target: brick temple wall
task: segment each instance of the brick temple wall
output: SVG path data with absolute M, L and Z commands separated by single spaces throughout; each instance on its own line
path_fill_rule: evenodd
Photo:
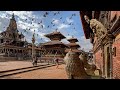
M 113 44 L 112 48 L 113 46 L 113 48 L 116 47 L 116 56 L 113 55 L 113 78 L 119 78 L 120 80 L 120 33 L 116 38 L 114 43 Z
M 100 48 L 95 54 L 95 61 L 97 68 L 102 70 L 103 66 L 103 62 L 102 57 L 101 55 L 102 51 Z

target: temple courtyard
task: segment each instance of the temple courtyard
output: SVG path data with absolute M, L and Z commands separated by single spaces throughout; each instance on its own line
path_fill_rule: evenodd
M 26 72 L 22 73 L 20 73 L 8 76 L 2 77 L 0 77 L 0 79 L 67 79 L 67 76 L 64 68 L 65 66 L 66 65 L 62 64 L 58 66 L 60 67 L 58 68 L 55 67 L 57 66 L 52 66 L 39 69 Z M 5 71 L 16 69 L 21 68 L 29 67 L 33 67 L 33 66 L 31 62 L 32 61 L 9 61 L 7 62 L 0 62 L 0 72 Z M 47 63 L 38 63 L 38 65 L 45 65 L 49 63 Z M 1 72 L 0 75 L 2 74 Z

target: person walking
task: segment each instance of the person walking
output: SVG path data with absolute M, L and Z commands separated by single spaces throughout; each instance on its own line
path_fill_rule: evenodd
M 59 66 L 59 59 L 57 58 L 55 59 L 56 67 L 57 69 Z
M 34 67 L 35 64 L 35 55 L 32 59 L 32 63 Z
M 32 61 L 33 66 L 37 66 L 37 57 L 35 55 L 33 58 L 33 63 Z

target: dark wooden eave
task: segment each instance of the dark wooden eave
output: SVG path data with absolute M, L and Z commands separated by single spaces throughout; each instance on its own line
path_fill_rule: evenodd
M 86 22 L 84 18 L 84 15 L 86 15 L 90 18 L 88 19 L 94 19 L 92 18 L 99 20 L 100 11 L 80 11 L 80 15 L 83 28 L 83 29 L 86 39 L 89 39 L 90 38 L 90 34 L 92 31 L 89 26 Z
M 91 20 L 92 16 L 92 11 L 80 11 L 80 15 L 83 28 L 84 34 L 87 40 L 88 38 L 89 40 L 90 34 L 90 28 L 86 21 L 85 22 L 84 15 L 87 15 Z
M 76 38 L 71 38 L 66 40 L 70 41 L 68 42 L 73 41 L 78 42 L 78 39 Z
M 111 34 L 112 32 L 114 36 L 115 34 L 115 36 L 120 33 L 120 15 L 112 26 L 110 30 L 111 30 Z
M 67 38 L 64 36 L 59 32 L 52 32 L 52 33 L 44 35 L 46 37 L 50 38 L 55 35 L 59 35 L 61 38 L 62 39 Z
M 62 45 L 66 47 L 69 47 L 67 45 L 59 41 L 48 41 L 50 42 L 43 43 L 42 46 L 46 46 L 57 45 Z

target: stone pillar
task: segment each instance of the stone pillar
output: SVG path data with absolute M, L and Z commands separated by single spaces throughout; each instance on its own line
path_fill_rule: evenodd
M 2 50 L 4 54 L 4 47 Z
M 8 48 L 8 56 L 9 58 L 9 54 L 10 50 Z
M 112 50 L 113 38 L 114 38 L 113 35 L 110 34 L 109 37 L 109 46 L 110 58 L 110 79 L 114 78 L 113 77 L 113 59 L 112 54 Z
M 14 58 L 16 54 L 15 49 L 14 48 L 13 53 L 14 51 Z
M 102 76 L 105 76 L 105 61 L 104 52 L 105 54 L 104 49 L 104 45 L 105 44 L 101 43 L 102 55 L 103 60 L 102 58 L 103 62 L 103 66 L 102 71 Z
M 112 79 L 113 77 L 113 62 L 112 51 L 112 47 L 114 36 L 113 35 L 108 33 L 108 35 L 106 36 L 108 40 L 109 49 L 110 61 L 110 70 L 109 68 L 110 72 L 109 70 L 110 74 L 110 77 L 106 77 L 109 79 Z
M 8 50 L 7 48 L 6 51 L 7 54 L 6 54 L 8 58 Z

